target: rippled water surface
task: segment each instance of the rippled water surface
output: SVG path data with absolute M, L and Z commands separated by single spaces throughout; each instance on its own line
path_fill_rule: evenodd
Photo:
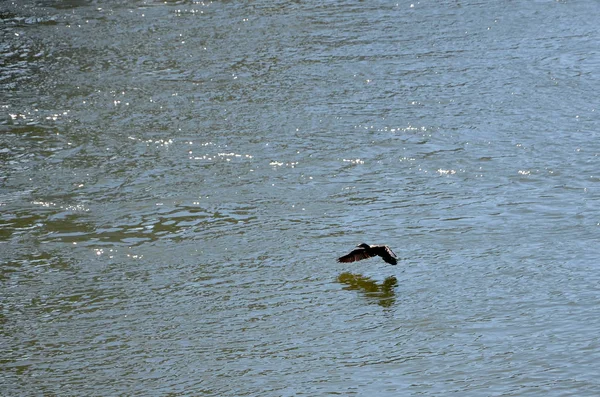
M 382 396 L 414 395 L 549 396 L 596 396 L 600 394 L 600 267 L 600 143 L 599 136 L 600 4 L 595 1 L 218 1 L 39 1 L 0 2 L 0 388 L 5 396 L 43 395 Z M 402 260 L 395 268 L 375 259 L 345 265 L 334 260 L 362 242 L 390 244 Z

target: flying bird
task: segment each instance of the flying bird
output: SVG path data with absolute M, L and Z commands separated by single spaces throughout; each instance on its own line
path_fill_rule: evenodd
M 363 243 L 358 245 L 356 249 L 352 251 L 348 254 L 341 257 L 336 260 L 339 262 L 348 263 L 370 258 L 375 256 L 379 256 L 386 262 L 392 265 L 397 265 L 397 258 L 393 251 L 386 245 L 370 245 Z

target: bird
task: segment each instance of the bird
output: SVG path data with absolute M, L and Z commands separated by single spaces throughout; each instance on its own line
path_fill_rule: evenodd
M 365 243 L 360 243 L 362 244 L 357 245 L 357 248 L 346 255 L 342 256 L 337 259 L 338 262 L 346 263 L 358 261 L 376 256 L 380 256 L 384 261 L 392 265 L 397 265 L 397 257 L 393 251 L 386 245 L 369 245 Z

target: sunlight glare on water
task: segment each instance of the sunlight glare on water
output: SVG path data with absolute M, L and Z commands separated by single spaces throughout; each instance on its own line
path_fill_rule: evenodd
M 599 58 L 596 2 L 539 1 L 510 3 L 444 2 L 198 2 L 28 1 L 1 3 L 0 85 L 2 89 L 0 133 L 0 387 L 3 395 L 200 395 L 227 396 L 366 395 L 597 396 L 600 392 L 596 366 L 600 358 L 600 278 L 598 270 L 599 201 L 597 91 Z M 396 267 L 376 258 L 353 263 L 335 262 L 361 242 L 389 245 L 400 258 Z

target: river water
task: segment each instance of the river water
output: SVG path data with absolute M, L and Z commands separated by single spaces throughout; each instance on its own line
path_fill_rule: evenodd
M 2 395 L 241 396 L 387 396 L 408 395 L 540 396 L 600 396 L 600 139 L 600 30 L 598 1 L 180 1 L 37 1 L 1 2 L 0 83 L 0 388 Z M 389 244 L 401 260 L 395 268 L 376 258 L 346 265 L 335 261 L 360 242 Z

